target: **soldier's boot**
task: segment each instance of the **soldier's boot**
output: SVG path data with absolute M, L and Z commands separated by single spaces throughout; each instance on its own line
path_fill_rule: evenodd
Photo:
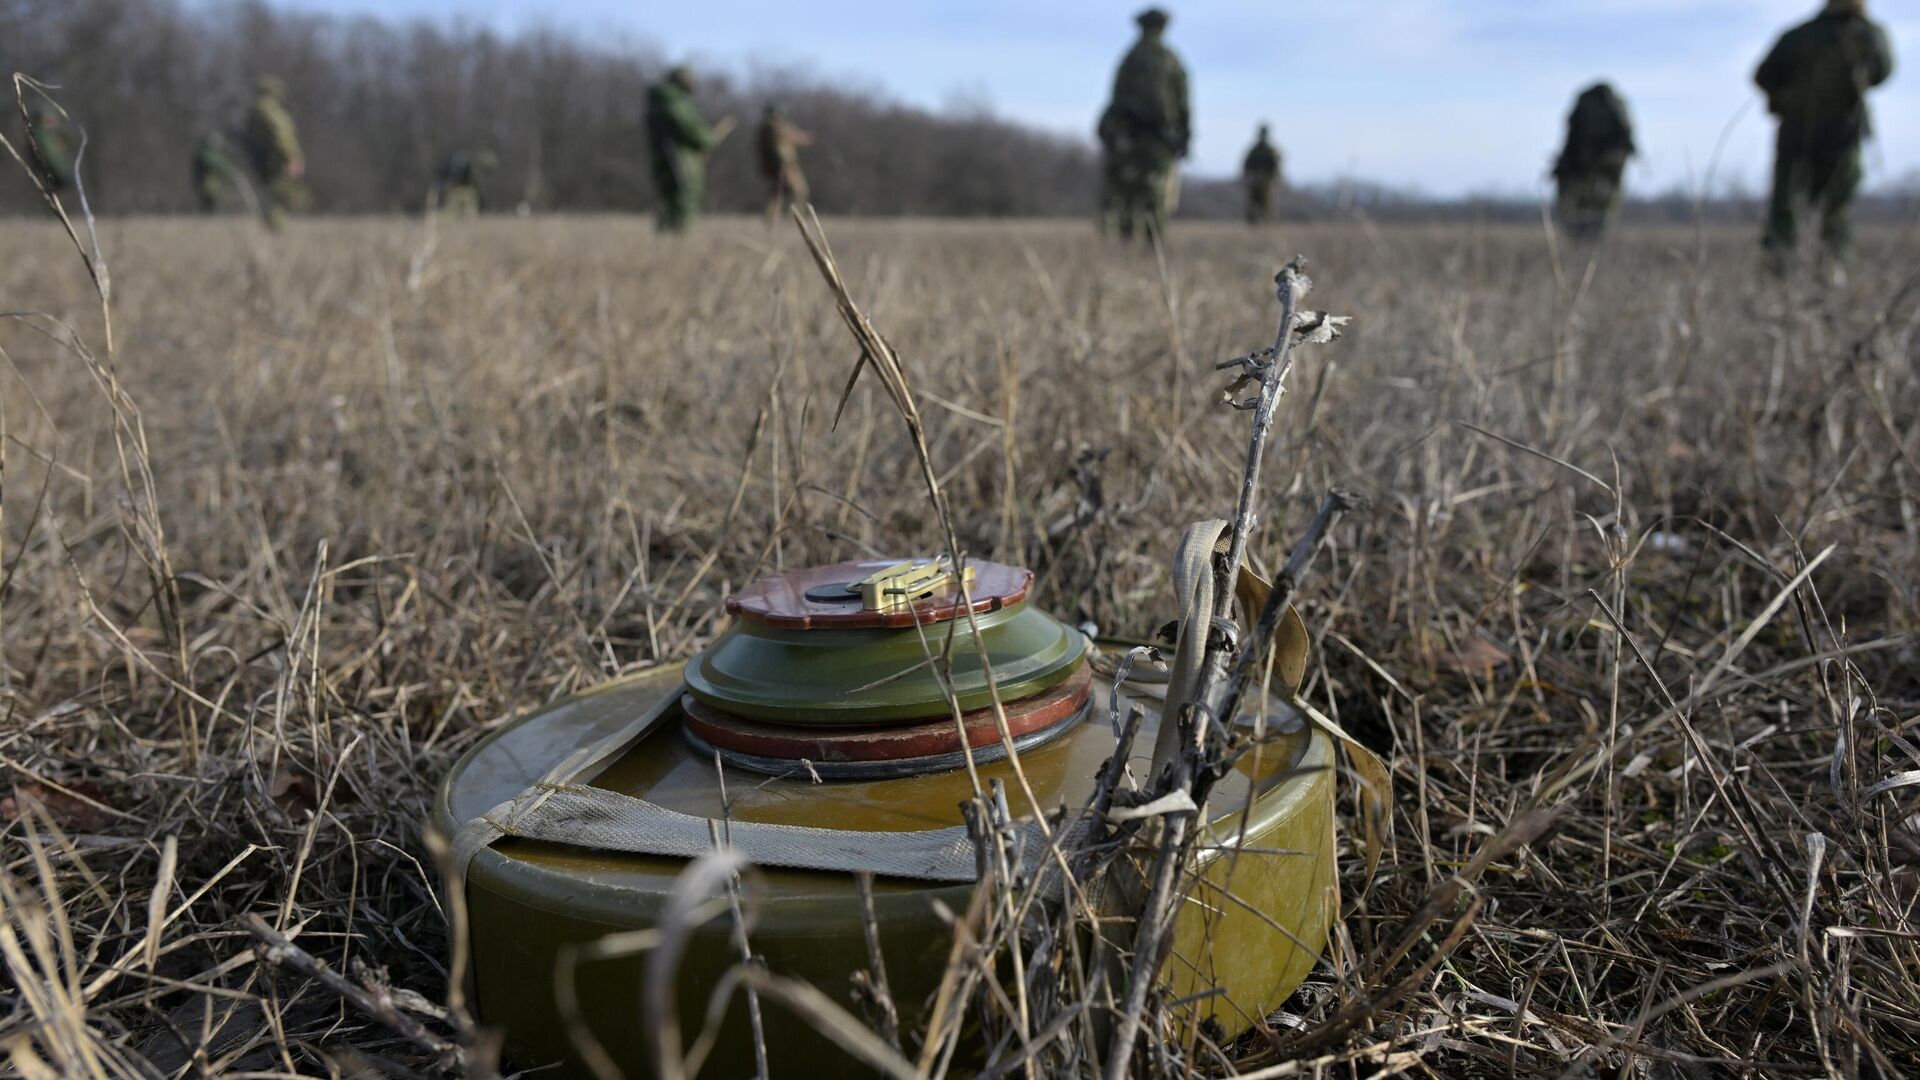
M 1261 224 L 1271 220 L 1271 192 L 1262 185 L 1249 186 L 1246 210 L 1246 220 L 1248 224 Z
M 1846 265 L 1851 254 L 1852 236 L 1850 200 L 1835 201 L 1823 198 L 1820 207 L 1821 217 L 1821 265 L 1822 277 L 1827 286 L 1837 289 L 1846 287 L 1848 280 Z
M 678 211 L 679 200 L 677 191 L 662 184 L 657 193 L 658 201 L 655 210 L 656 232 L 664 234 L 679 231 L 683 224 Z
M 695 217 L 696 199 L 691 193 L 684 191 L 677 191 L 664 198 L 659 213 L 659 230 L 663 232 L 678 233 L 688 231 Z
M 1836 267 L 1845 262 L 1851 253 L 1852 239 L 1851 205 L 1861 181 L 1862 172 L 1858 148 L 1844 155 L 1829 168 L 1817 200 L 1821 218 L 1821 238 L 1825 255 Z
M 1577 241 L 1582 238 L 1583 218 L 1583 206 L 1579 191 L 1572 179 L 1562 178 L 1559 183 L 1559 188 L 1556 203 L 1556 215 L 1562 228 L 1570 238 Z
M 1141 195 L 1144 239 L 1149 246 L 1163 245 L 1166 238 L 1166 222 L 1169 215 L 1169 194 L 1168 177 L 1164 175 L 1149 176 Z
M 1565 182 L 1562 197 L 1562 219 L 1571 238 L 1580 243 L 1595 243 L 1603 233 L 1612 208 L 1613 188 L 1603 174 L 1577 176 Z
M 1797 242 L 1797 202 L 1800 185 L 1798 164 L 1788 159 L 1783 158 L 1776 161 L 1773 183 L 1762 241 L 1763 265 L 1772 275 L 1784 277 L 1790 269 Z

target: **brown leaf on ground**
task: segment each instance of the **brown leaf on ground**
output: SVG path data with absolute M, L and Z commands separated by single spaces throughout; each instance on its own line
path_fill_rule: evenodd
M 292 815 L 313 810 L 319 805 L 317 786 L 311 775 L 303 770 L 283 766 L 275 771 L 268 784 L 267 795 L 283 812 Z
M 96 785 L 84 782 L 61 785 L 67 790 L 37 782 L 26 782 L 16 786 L 13 794 L 0 800 L 0 819 L 16 821 L 28 810 L 24 804 L 30 802 L 61 829 L 70 832 L 97 832 L 111 825 L 115 817 L 99 805 L 106 802 L 104 792 Z
M 136 625 L 125 628 L 122 632 L 128 641 L 135 646 L 144 649 L 160 648 L 166 644 L 166 635 L 157 628 Z
M 1471 638 L 1458 650 L 1445 650 L 1438 655 L 1437 662 L 1440 669 L 1457 674 L 1485 675 L 1510 663 L 1511 659 L 1505 650 L 1483 639 Z

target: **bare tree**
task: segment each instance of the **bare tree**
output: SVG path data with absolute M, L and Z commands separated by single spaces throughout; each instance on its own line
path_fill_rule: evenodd
M 52 83 L 89 140 L 88 181 L 98 207 L 107 212 L 178 212 L 193 206 L 187 156 L 199 135 L 235 126 L 258 74 L 281 76 L 309 158 L 309 181 L 320 210 L 378 213 L 419 207 L 438 161 L 452 148 L 489 149 L 499 163 L 489 185 L 496 203 L 531 202 L 544 209 L 646 210 L 654 199 L 642 124 L 646 87 L 670 61 L 647 42 L 589 42 L 545 29 L 509 37 L 469 26 L 335 18 L 280 10 L 258 0 L 189 4 L 176 0 L 0 0 L 0 67 Z M 828 213 L 1058 216 L 1088 211 L 1094 183 L 1094 158 L 1084 143 L 1028 130 L 977 107 L 939 112 L 899 104 L 874 87 L 848 87 L 803 71 L 762 71 L 742 81 L 719 72 L 702 73 L 700 100 L 705 112 L 749 120 L 771 99 L 820 139 L 805 161 L 817 205 Z M 748 137 L 723 143 L 709 173 L 710 206 L 717 210 L 753 210 L 765 199 Z M 37 205 L 24 182 L 0 181 L 0 211 L 25 211 Z

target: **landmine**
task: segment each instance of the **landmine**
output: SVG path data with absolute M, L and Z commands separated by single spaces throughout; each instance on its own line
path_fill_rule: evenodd
M 996 694 L 1040 811 L 1081 810 L 1117 741 L 1109 717 L 1146 707 L 1131 765 L 1146 773 L 1163 691 L 1151 669 L 1112 683 L 1119 642 L 1103 646 L 1028 603 L 1032 572 L 994 563 L 970 562 L 967 611 L 950 566 L 924 561 L 837 564 L 763 578 L 728 601 L 731 625 L 697 658 L 615 681 L 522 718 L 472 748 L 445 779 L 432 812 L 432 827 L 454 840 L 455 864 L 464 877 L 472 1004 L 481 1022 L 504 1031 L 509 1058 L 521 1069 L 561 1062 L 563 1075 L 589 1075 L 585 1043 L 596 1043 L 627 1076 L 651 1074 L 641 1020 L 644 955 L 583 959 L 581 951 L 608 935 L 656 926 L 688 861 L 723 837 L 761 868 L 750 947 L 774 973 L 803 979 L 852 1008 L 852 978 L 869 963 L 853 869 L 873 870 L 875 920 L 902 1031 L 916 1031 L 939 983 L 953 934 L 936 910 L 966 911 L 975 865 L 959 807 L 973 795 L 967 754 L 982 785 L 1005 779 L 1014 817 L 1033 816 L 1013 778 L 993 709 Z M 1265 698 L 1234 722 L 1262 726 L 1267 741 L 1215 787 L 1198 895 L 1181 910 L 1164 976 L 1171 991 L 1230 1038 L 1278 1008 L 1316 962 L 1333 912 L 1333 740 L 1279 698 Z M 715 987 L 740 958 L 732 920 L 721 916 L 694 931 L 675 983 L 684 1046 L 698 1037 Z M 856 1066 L 837 1045 L 780 1007 L 762 1009 L 768 1050 L 808 1074 L 837 1075 Z M 755 1067 L 747 1009 L 733 1001 L 703 1072 L 750 1076 Z M 1281 636 L 1304 648 L 1305 633 L 1291 611 Z M 950 682 L 944 686 L 930 655 L 951 656 Z M 1299 663 L 1275 678 L 1297 686 Z

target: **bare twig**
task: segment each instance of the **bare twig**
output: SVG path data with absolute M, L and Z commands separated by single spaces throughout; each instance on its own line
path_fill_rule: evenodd
M 301 948 L 255 913 L 247 913 L 240 921 L 241 928 L 258 940 L 255 952 L 263 962 L 295 971 L 314 979 L 367 1016 L 378 1021 L 417 1046 L 432 1053 L 442 1067 L 458 1067 L 464 1056 L 458 1046 L 434 1034 L 416 1019 L 400 1009 L 386 989 L 371 990 L 343 976 L 324 961 Z
M 1166 813 L 1143 896 L 1137 911 L 1133 961 L 1104 1066 L 1107 1080 L 1119 1080 L 1131 1069 L 1135 1042 L 1145 1021 L 1146 1002 L 1163 962 L 1173 920 L 1180 905 L 1178 884 L 1202 822 L 1213 775 L 1204 750 L 1207 730 L 1232 715 L 1219 712 L 1229 696 L 1229 667 L 1251 668 L 1254 657 L 1261 657 L 1294 585 L 1290 578 L 1284 588 L 1275 588 L 1263 615 L 1267 635 L 1242 644 L 1210 627 L 1188 626 L 1184 632 L 1205 635 L 1206 645 L 1191 705 L 1176 717 L 1163 717 L 1162 724 L 1178 723 L 1177 741 L 1169 742 L 1163 731 L 1160 748 L 1178 747 L 1178 756 L 1168 763 L 1156 753 L 1155 772 L 1171 766 L 1161 797 L 1184 798 L 1191 809 Z M 1295 258 L 1274 277 L 1281 313 L 1275 343 L 1264 361 L 1259 354 L 1242 359 L 1244 380 L 1258 381 L 1261 391 L 1255 407 L 1238 504 L 1227 535 L 1227 549 L 1214 577 L 1214 610 L 1219 617 L 1230 611 L 1250 535 L 1258 520 L 1257 499 L 1262 465 L 1274 416 L 1285 390 L 1299 315 L 1298 301 L 1312 286 L 1302 271 L 1304 260 Z M 1297 577 L 1328 527 L 1348 503 L 1330 497 L 1288 568 Z M 1320 322 L 1331 337 L 1337 324 Z
M 887 976 L 873 904 L 873 873 L 863 870 L 856 873 L 855 878 L 862 910 L 864 934 L 868 953 L 868 991 L 878 1015 L 880 1034 L 887 1044 L 896 1051 L 900 1051 L 898 1011 L 893 1000 Z

